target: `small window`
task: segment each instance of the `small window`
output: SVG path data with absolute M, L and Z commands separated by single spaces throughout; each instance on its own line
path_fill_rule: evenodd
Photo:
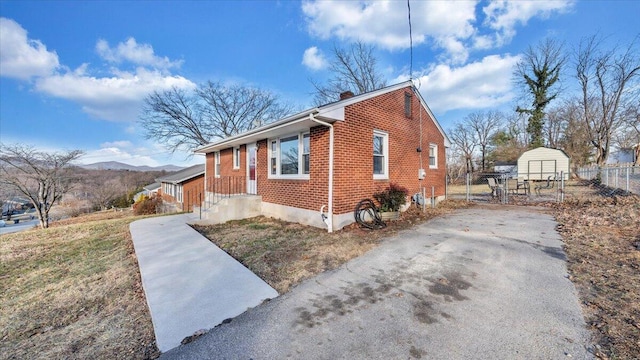
M 303 149 L 302 153 L 303 157 L 303 173 L 305 174 L 309 174 L 310 172 L 310 133 L 309 135 L 308 133 L 303 135 Z
M 437 145 L 435 144 L 430 144 L 429 149 L 429 167 L 434 169 L 437 168 Z
M 407 117 L 411 117 L 412 111 L 411 107 L 412 103 L 412 95 L 408 93 L 405 93 L 404 102 L 404 106 L 405 116 Z
M 215 177 L 220 177 L 221 173 L 220 153 L 219 151 L 217 152 L 215 152 Z
M 240 167 L 240 147 L 234 147 L 233 150 L 233 168 L 235 169 L 239 169 Z
M 388 179 L 388 134 L 380 131 L 374 131 L 373 138 L 373 179 Z
M 271 172 L 272 176 L 277 174 L 277 141 L 273 140 L 275 141 L 271 141 L 271 156 L 270 160 Z

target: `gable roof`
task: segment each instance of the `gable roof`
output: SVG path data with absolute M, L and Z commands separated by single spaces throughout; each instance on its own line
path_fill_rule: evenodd
M 423 107 L 431 118 L 444 138 L 446 147 L 450 147 L 450 141 L 442 128 L 428 106 L 411 80 L 407 81 L 372 91 L 306 110 L 252 130 L 216 141 L 196 149 L 194 153 L 208 153 L 261 140 L 267 138 L 271 138 L 299 131 L 306 130 L 319 124 L 311 120 L 311 116 L 317 119 L 328 123 L 332 123 L 345 120 L 345 114 L 344 110 L 346 106 L 370 99 L 402 88 L 411 87 L 413 91 L 418 97 Z
M 160 178 L 156 179 L 157 182 L 165 183 L 178 184 L 201 175 L 204 175 L 205 171 L 205 164 L 197 164 L 182 170 Z
M 530 153 L 534 153 L 542 151 L 546 151 L 550 150 L 559 152 L 560 153 L 565 156 L 566 156 L 566 158 L 570 159 L 570 157 L 564 150 L 560 149 L 543 146 L 541 146 L 536 148 L 528 150 L 522 153 L 520 157 L 521 157 L 526 154 Z
M 161 183 L 159 182 L 154 182 L 154 183 L 147 185 L 143 187 L 143 190 L 149 191 L 153 191 L 158 189 L 161 187 Z

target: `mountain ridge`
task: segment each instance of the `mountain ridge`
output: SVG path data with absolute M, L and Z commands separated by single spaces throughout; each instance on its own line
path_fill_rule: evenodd
M 82 164 L 77 166 L 85 169 L 94 170 L 117 170 L 140 171 L 162 171 L 173 172 L 181 170 L 185 168 L 171 164 L 153 167 L 145 165 L 137 166 L 123 163 L 116 161 L 107 161 L 105 162 L 100 162 L 88 164 Z

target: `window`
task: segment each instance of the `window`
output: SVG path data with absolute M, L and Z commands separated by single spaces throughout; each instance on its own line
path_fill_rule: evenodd
M 272 142 L 271 140 L 270 155 L 270 174 L 272 175 L 276 175 L 277 173 L 277 153 L 278 155 L 277 148 L 277 140 L 273 140 Z
M 437 145 L 435 144 L 430 144 L 429 147 L 429 168 L 437 168 Z
M 305 174 L 309 174 L 310 172 L 310 134 L 308 133 L 303 135 L 303 144 L 302 148 L 303 148 L 302 154 L 303 158 L 303 173 Z
M 240 167 L 240 147 L 234 147 L 233 150 L 233 168 L 235 169 L 239 169 Z
M 220 177 L 221 173 L 220 153 L 219 151 L 217 152 L 215 152 L 215 157 L 214 161 L 215 169 L 215 177 Z
M 411 117 L 411 105 L 412 95 L 408 93 L 405 93 L 404 102 L 404 106 L 405 116 L 407 117 Z
M 183 197 L 182 186 L 180 185 L 176 185 L 176 198 L 177 202 L 183 202 Z
M 269 176 L 275 178 L 279 177 L 288 178 L 293 178 L 308 179 L 310 164 L 310 133 L 302 133 L 269 140 L 269 151 L 270 167 Z
M 384 132 L 378 131 L 374 131 L 373 136 L 373 179 L 388 179 L 388 134 Z

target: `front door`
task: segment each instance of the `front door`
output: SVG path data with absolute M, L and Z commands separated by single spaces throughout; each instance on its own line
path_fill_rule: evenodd
M 257 194 L 256 168 L 256 157 L 257 153 L 256 148 L 256 144 L 247 144 L 247 194 Z

